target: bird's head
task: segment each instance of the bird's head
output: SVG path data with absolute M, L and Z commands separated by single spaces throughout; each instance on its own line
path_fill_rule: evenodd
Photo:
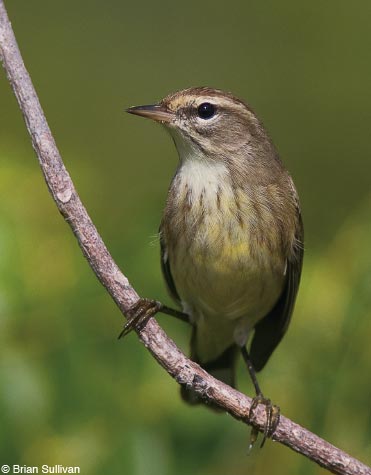
M 237 154 L 246 156 L 264 147 L 271 148 L 271 143 L 263 127 L 249 106 L 229 93 L 216 89 L 205 87 L 199 87 L 182 90 L 167 96 L 157 104 L 132 107 L 127 110 L 129 113 L 152 119 L 164 125 L 169 131 L 173 138 L 179 153 L 181 160 L 186 160 L 189 155 L 204 158 L 215 159 Z

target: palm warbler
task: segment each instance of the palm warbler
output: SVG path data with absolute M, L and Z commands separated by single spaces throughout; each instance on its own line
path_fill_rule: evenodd
M 205 87 L 182 90 L 170 95 L 155 105 L 132 107 L 127 112 L 159 121 L 170 132 L 179 154 L 179 163 L 170 187 L 160 228 L 162 268 L 170 294 L 188 316 L 193 328 L 191 343 L 191 358 L 215 376 L 233 386 L 235 382 L 235 370 L 237 350 L 241 351 L 250 371 L 258 398 L 257 403 L 263 399 L 254 373 L 261 370 L 287 330 L 298 290 L 303 258 L 303 230 L 298 197 L 292 179 L 283 165 L 273 144 L 263 126 L 249 106 L 229 93 Z M 186 388 L 182 388 L 182 395 L 190 404 L 199 402 L 198 395 Z M 253 332 L 249 352 L 245 346 Z

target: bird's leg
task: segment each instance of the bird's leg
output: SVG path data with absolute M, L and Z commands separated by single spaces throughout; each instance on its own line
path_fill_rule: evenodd
M 151 318 L 159 312 L 173 316 L 183 321 L 189 322 L 189 318 L 187 314 L 184 313 L 166 306 L 155 300 L 139 298 L 137 302 L 126 312 L 127 320 L 118 338 L 124 337 L 134 329 L 141 330 Z
M 160 303 L 161 307 L 159 311 L 159 312 L 172 316 L 173 316 L 178 319 L 187 323 L 190 323 L 190 319 L 188 314 L 180 311 L 161 304 Z
M 263 404 L 266 409 L 266 423 L 264 429 L 263 439 L 260 447 L 263 447 L 266 439 L 272 437 L 278 425 L 280 417 L 280 408 L 272 403 L 270 399 L 264 397 L 257 380 L 255 369 L 250 359 L 249 354 L 245 346 L 240 349 L 254 386 L 256 395 L 253 400 L 249 410 L 248 418 L 250 422 L 256 408 L 259 404 Z M 255 443 L 258 436 L 258 431 L 256 427 L 252 426 L 250 438 L 250 449 Z

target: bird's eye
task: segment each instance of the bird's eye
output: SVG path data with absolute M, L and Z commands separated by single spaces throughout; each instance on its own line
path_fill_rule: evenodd
M 212 118 L 215 114 L 216 110 L 214 105 L 210 103 L 206 102 L 201 104 L 200 104 L 197 110 L 198 114 L 198 116 L 202 119 L 206 120 Z

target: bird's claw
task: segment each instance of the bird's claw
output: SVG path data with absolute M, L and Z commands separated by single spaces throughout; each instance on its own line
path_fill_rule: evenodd
M 273 435 L 279 423 L 280 417 L 280 410 L 279 406 L 272 404 L 271 400 L 266 398 L 261 394 L 259 394 L 253 398 L 253 400 L 249 410 L 248 419 L 251 422 L 254 417 L 254 412 L 259 404 L 264 404 L 266 411 L 266 422 L 264 428 L 263 439 L 261 443 L 260 448 L 262 448 L 267 438 L 271 438 Z M 259 433 L 258 429 L 254 426 L 252 426 L 249 448 L 251 450 L 257 439 Z
M 121 332 L 118 337 L 119 339 L 125 336 L 133 330 L 142 330 L 147 323 L 154 315 L 160 311 L 162 306 L 160 302 L 150 299 L 140 298 L 129 310 L 126 314 L 127 320 L 122 331 Z

